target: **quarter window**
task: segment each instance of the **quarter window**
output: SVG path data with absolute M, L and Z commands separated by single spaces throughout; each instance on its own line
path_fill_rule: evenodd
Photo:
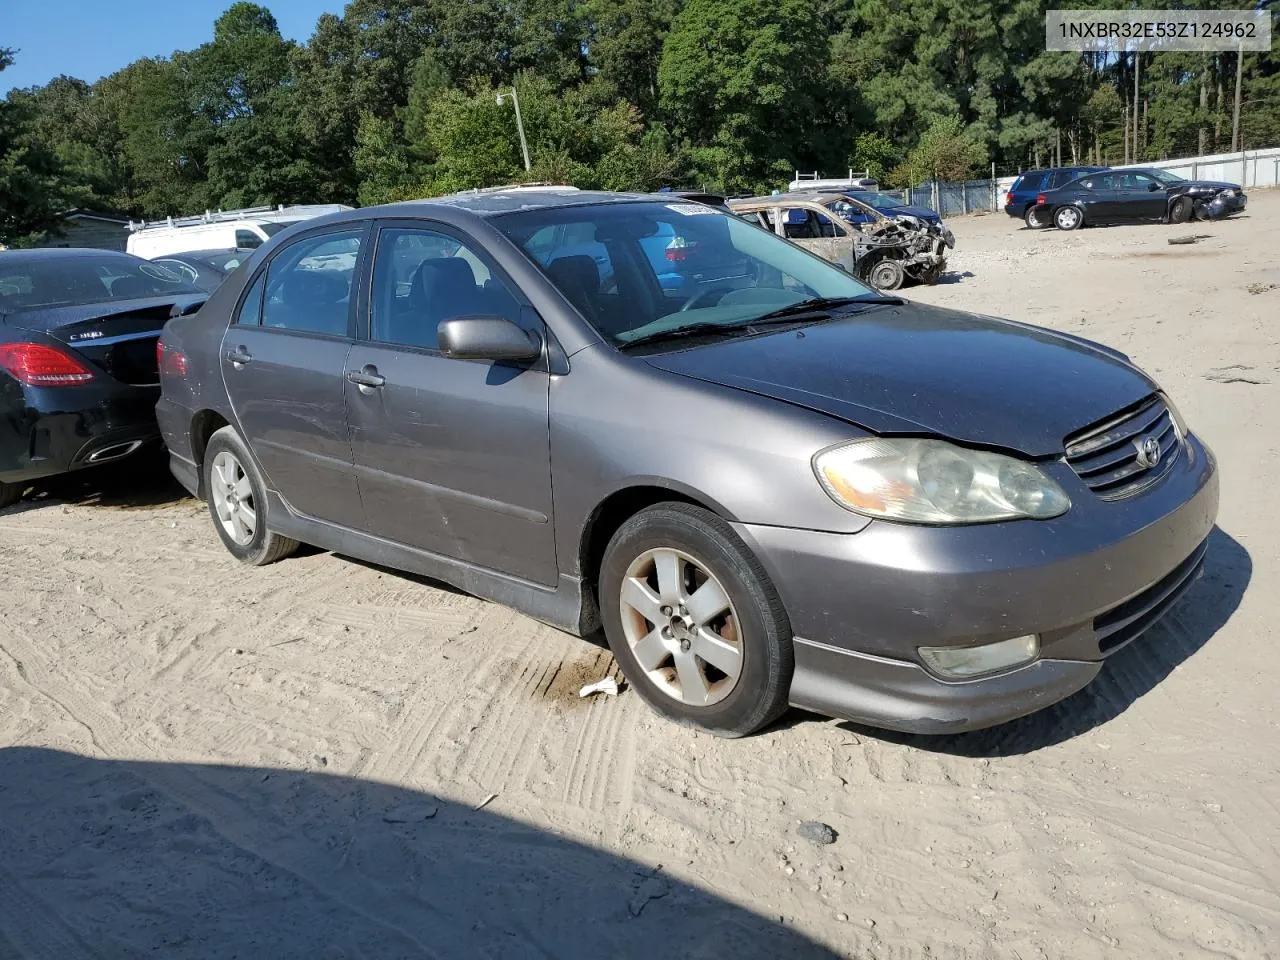
M 268 267 L 261 322 L 264 327 L 342 337 L 349 336 L 349 312 L 352 283 L 358 255 L 361 231 L 351 231 L 310 237 L 296 241 L 276 255 Z
M 374 268 L 370 337 L 372 341 L 438 350 L 438 324 L 462 316 L 499 316 L 519 322 L 519 304 L 504 284 L 493 275 L 483 260 L 466 244 L 446 234 L 423 229 L 388 228 L 380 233 Z
M 236 324 L 242 326 L 258 326 L 261 322 L 263 289 L 265 285 L 266 273 L 262 272 L 257 278 L 241 305 L 235 320 Z

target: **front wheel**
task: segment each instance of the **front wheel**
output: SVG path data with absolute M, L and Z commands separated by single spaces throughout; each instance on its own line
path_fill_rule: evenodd
M 1178 224 L 1187 222 L 1191 217 L 1193 210 L 1192 201 L 1188 198 L 1182 197 L 1175 200 L 1170 210 L 1169 218 L 1171 223 Z
M 0 509 L 6 508 L 19 501 L 22 497 L 25 491 L 24 485 L 5 482 L 0 481 Z
M 902 286 L 905 278 L 904 270 L 900 261 L 887 257 L 880 257 L 866 272 L 867 282 L 877 290 L 886 291 L 896 290 Z
M 694 725 L 723 737 L 750 735 L 785 711 L 794 662 L 790 626 L 782 603 L 758 560 L 721 518 L 703 508 L 675 502 L 649 507 L 629 519 L 615 533 L 606 551 L 598 582 L 602 618 L 609 645 L 626 678 L 656 712 L 677 722 Z
M 1054 220 L 1055 224 L 1059 229 L 1068 231 L 1076 229 L 1082 225 L 1083 221 L 1083 215 L 1077 208 L 1070 206 L 1064 206 L 1055 211 L 1054 216 Z
M 265 565 L 284 558 L 295 551 L 299 543 L 267 529 L 267 501 L 264 483 L 244 443 L 231 426 L 220 428 L 212 435 L 206 448 L 204 461 L 206 497 L 215 528 L 228 551 L 241 561 L 250 565 Z

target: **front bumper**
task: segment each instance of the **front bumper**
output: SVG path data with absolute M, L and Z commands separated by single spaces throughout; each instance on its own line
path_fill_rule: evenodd
M 1198 576 L 1219 503 L 1216 466 L 1208 449 L 1192 436 L 1177 466 L 1155 488 L 1125 501 L 1102 503 L 1081 485 L 1068 488 L 1077 506 L 1057 520 L 934 528 L 874 521 L 858 534 L 835 534 L 742 524 L 735 525 L 769 572 L 789 614 L 795 636 L 795 670 L 790 697 L 792 705 L 873 725 L 923 733 L 960 732 L 1011 720 L 1061 700 L 1090 683 L 1105 660 L 1161 617 Z M 935 678 L 918 660 L 918 646 L 972 646 L 1029 634 L 1040 637 L 1040 659 L 1027 666 L 989 678 L 956 682 Z M 1064 486 L 1073 475 L 1060 464 Z
M 96 457 L 118 458 L 115 454 L 127 455 L 140 447 L 133 442 L 148 443 L 159 438 L 154 409 L 160 388 L 108 384 L 55 388 L 23 388 L 10 379 L 0 390 L 0 482 L 23 483 L 93 465 Z

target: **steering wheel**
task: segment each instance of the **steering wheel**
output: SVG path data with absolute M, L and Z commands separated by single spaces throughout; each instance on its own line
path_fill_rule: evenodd
M 681 307 L 679 312 L 685 312 L 693 309 L 697 309 L 705 300 L 709 300 L 713 296 L 717 296 L 717 302 L 732 289 L 721 284 L 699 292 L 694 295 Z

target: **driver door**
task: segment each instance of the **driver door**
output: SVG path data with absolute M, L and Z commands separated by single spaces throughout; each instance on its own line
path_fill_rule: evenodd
M 1123 172 L 1116 175 L 1119 181 L 1117 194 L 1120 214 L 1127 219 L 1159 219 L 1165 215 L 1168 201 L 1167 192 L 1154 178 L 1147 174 L 1138 172 Z

